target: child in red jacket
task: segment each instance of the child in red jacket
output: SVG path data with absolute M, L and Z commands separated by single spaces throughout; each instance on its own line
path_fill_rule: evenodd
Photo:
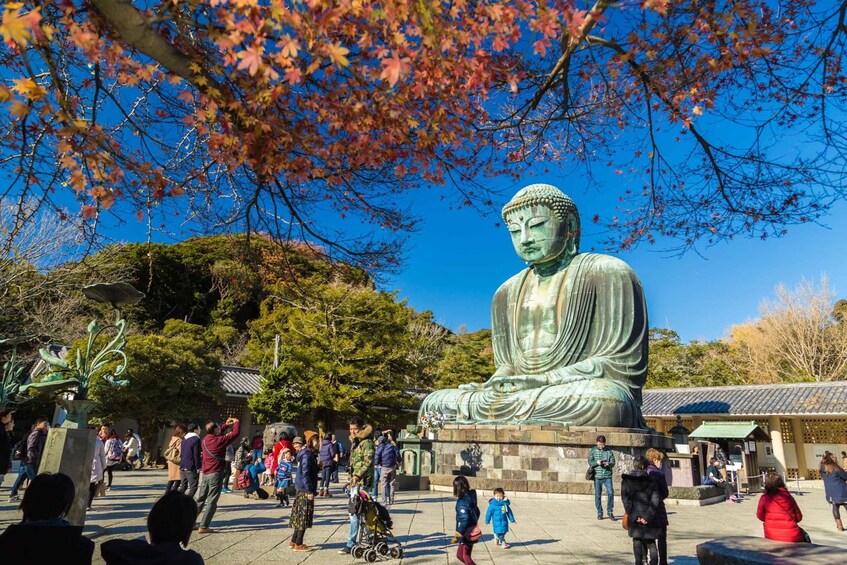
M 808 535 L 798 524 L 803 518 L 802 513 L 793 496 L 789 493 L 781 476 L 771 471 L 766 478 L 764 487 L 765 491 L 760 498 L 757 511 L 757 516 L 764 524 L 764 534 L 765 538 L 776 541 L 789 542 L 810 542 Z

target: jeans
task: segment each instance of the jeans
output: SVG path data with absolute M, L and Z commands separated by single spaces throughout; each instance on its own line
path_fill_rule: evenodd
M 21 465 L 16 479 L 10 491 L 10 497 L 17 496 L 20 486 L 27 477 L 31 482 L 36 476 L 36 471 L 34 465 L 27 463 Z
M 337 483 L 339 482 L 339 471 L 340 465 L 339 463 L 335 463 L 332 467 L 331 480 L 332 482 Z
M 194 497 L 198 489 L 198 478 L 199 474 L 197 470 L 191 470 L 181 469 L 181 479 L 179 491 L 189 496 Z
M 643 540 L 639 538 L 633 538 L 633 551 L 636 565 L 643 565 L 645 547 L 649 553 L 649 565 L 658 565 L 658 554 L 655 540 Z
M 346 546 L 351 549 L 358 541 L 358 534 L 360 518 L 358 514 L 349 514 L 350 522 L 349 533 Z M 351 499 L 359 496 L 359 487 L 353 486 L 350 490 L 350 495 Z
M 597 514 L 601 516 L 603 515 L 603 511 L 601 499 L 603 485 L 605 486 L 607 497 L 607 512 L 612 515 L 614 507 L 614 492 L 612 478 L 611 478 L 599 479 L 594 479 L 595 495 L 595 505 Z
M 230 461 L 226 461 L 223 474 L 222 483 L 222 489 L 228 489 L 230 481 L 232 466 Z
M 375 465 L 374 470 L 374 480 L 373 487 L 370 493 L 372 498 L 377 498 L 379 490 L 380 477 L 381 467 Z
M 207 529 L 216 511 L 219 498 L 221 494 L 223 471 L 201 476 L 200 485 L 197 498 L 199 521 L 199 527 Z
M 322 469 L 322 473 L 321 480 L 319 485 L 321 489 L 329 490 L 329 486 L 330 484 L 333 471 L 335 468 L 335 464 L 331 464 L 333 465 L 326 466 Z
M 380 486 L 382 491 L 383 501 L 389 503 L 394 503 L 394 496 L 396 489 L 396 476 L 397 474 L 396 467 L 382 467 L 380 473 Z

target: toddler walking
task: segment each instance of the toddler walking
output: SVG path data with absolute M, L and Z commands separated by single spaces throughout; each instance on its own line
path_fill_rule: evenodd
M 277 470 L 276 477 L 275 493 L 279 501 L 277 507 L 290 506 L 287 491 L 291 484 L 292 476 L 292 455 L 290 449 L 284 447 L 279 454 L 280 460 Z
M 269 486 L 274 484 L 274 477 L 276 473 L 276 462 L 271 448 L 267 448 L 265 451 L 265 457 L 264 461 L 265 471 L 262 478 L 262 486 L 267 485 Z
M 507 549 L 511 546 L 506 542 L 505 537 L 509 530 L 509 521 L 516 523 L 510 506 L 510 502 L 505 495 L 504 489 L 498 487 L 493 490 L 493 498 L 489 502 L 485 521 L 486 525 L 493 522 L 493 530 L 495 537 L 495 543 L 503 549 Z

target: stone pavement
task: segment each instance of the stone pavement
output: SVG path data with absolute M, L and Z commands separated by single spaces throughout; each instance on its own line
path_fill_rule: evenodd
M 335 487 L 336 497 L 316 500 L 315 527 L 306 532 L 305 543 L 318 549 L 308 553 L 294 553 L 287 548 L 291 530 L 287 527 L 289 510 L 275 508 L 275 501 L 248 500 L 237 494 L 223 495 L 213 525 L 217 533 L 192 536 L 190 547 L 202 554 L 208 564 L 352 563 L 354 558 L 337 554 L 347 536 L 346 500 Z M 561 500 L 512 497 L 512 507 L 517 521 L 507 536 L 513 547 L 504 551 L 493 544 L 490 527 L 483 527 L 484 537 L 472 553 L 479 564 L 582 563 L 632 563 L 631 542 L 619 522 L 597 521 L 592 500 Z M 442 563 L 456 565 L 455 548 L 448 542 L 454 527 L 454 500 L 445 492 L 401 492 L 391 513 L 395 523 L 394 532 L 404 545 L 404 564 Z M 762 528 L 755 516 L 757 497 L 753 496 L 738 504 L 723 503 L 704 507 L 670 506 L 669 554 L 673 565 L 694 565 L 695 546 L 700 542 L 722 536 L 737 535 L 762 536 Z M 89 514 L 88 524 L 106 528 L 108 534 L 96 539 L 95 563 L 101 563 L 98 544 L 110 538 L 132 538 L 145 535 L 147 512 L 160 494 L 166 481 L 165 471 L 129 471 L 115 473 L 113 489 L 107 497 L 94 500 L 95 511 Z M 847 549 L 847 533 L 837 532 L 822 490 L 813 489 L 797 497 L 804 516 L 803 524 L 815 543 L 838 546 Z M 10 483 L 9 476 L 0 492 L 0 529 L 20 519 L 17 505 L 6 502 Z M 489 493 L 480 493 L 480 506 L 484 516 Z M 622 511 L 620 501 L 616 500 L 616 511 Z

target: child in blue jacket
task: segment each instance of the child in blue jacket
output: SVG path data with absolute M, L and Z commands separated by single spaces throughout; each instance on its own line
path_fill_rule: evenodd
M 493 521 L 493 530 L 495 537 L 495 544 L 506 550 L 511 547 L 505 540 L 505 535 L 509 530 L 509 521 L 515 523 L 509 500 L 505 497 L 505 493 L 503 489 L 498 487 L 493 490 L 493 498 L 489 500 L 488 510 L 487 508 L 485 523 L 488 524 Z
M 275 492 L 279 501 L 277 507 L 290 506 L 289 499 L 287 491 L 291 484 L 292 478 L 292 470 L 293 468 L 291 451 L 287 448 L 283 448 L 280 454 L 280 461 L 277 468 L 276 477 Z

